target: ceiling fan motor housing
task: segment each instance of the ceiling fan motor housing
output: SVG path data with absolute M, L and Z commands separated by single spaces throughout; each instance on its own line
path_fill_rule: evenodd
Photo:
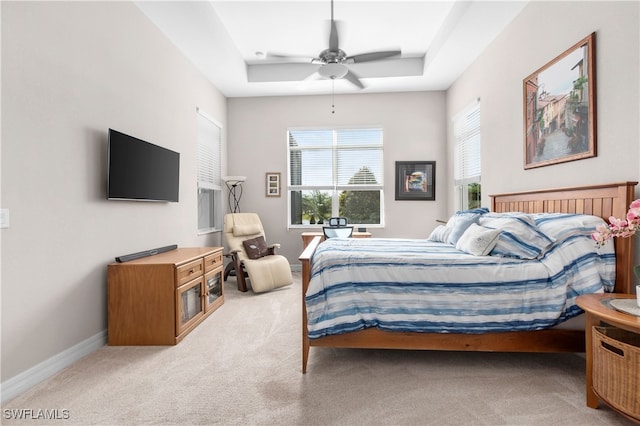
M 343 50 L 339 49 L 336 51 L 331 51 L 330 49 L 326 49 L 319 53 L 319 58 L 322 62 L 327 64 L 330 63 L 338 63 L 342 62 L 346 59 L 347 55 Z

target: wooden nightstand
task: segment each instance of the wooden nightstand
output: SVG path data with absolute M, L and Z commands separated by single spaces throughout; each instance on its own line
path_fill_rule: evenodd
M 303 249 L 307 247 L 308 244 L 312 241 L 314 237 L 318 236 L 321 237 L 321 241 L 325 240 L 323 232 L 303 232 L 301 235 L 303 243 Z M 352 238 L 370 238 L 372 233 L 368 232 L 358 232 L 354 231 L 352 234 Z
M 640 419 L 634 415 L 623 411 L 615 407 L 601 395 L 598 395 L 594 389 L 594 374 L 606 374 L 606 372 L 594 371 L 594 354 L 593 350 L 594 332 L 594 326 L 599 326 L 605 324 L 633 333 L 640 334 L 640 317 L 618 311 L 609 307 L 606 302 L 613 299 L 635 299 L 636 295 L 616 294 L 591 294 L 587 295 L 582 295 L 577 298 L 576 302 L 585 312 L 586 368 L 586 402 L 588 407 L 597 409 L 599 400 L 601 400 L 615 410 L 636 422 L 640 422 Z M 637 388 L 631 392 L 638 392 Z

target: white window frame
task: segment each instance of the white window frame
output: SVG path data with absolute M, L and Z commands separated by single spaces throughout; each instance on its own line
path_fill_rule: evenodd
M 292 204 L 291 195 L 293 191 L 309 191 L 318 190 L 331 192 L 332 201 L 332 217 L 339 216 L 339 197 L 341 192 L 345 190 L 358 191 L 377 191 L 380 195 L 380 224 L 368 224 L 348 223 L 355 226 L 361 225 L 366 227 L 379 228 L 384 227 L 384 133 L 382 127 L 350 126 L 346 127 L 289 128 L 287 132 L 287 214 L 287 220 L 288 228 L 312 228 L 320 226 L 316 224 L 291 224 L 291 212 Z M 331 183 L 326 185 L 292 185 L 291 172 L 292 150 L 289 143 L 289 137 L 291 131 L 329 131 L 333 132 Z M 376 176 L 377 184 L 358 184 L 354 185 L 344 184 L 338 184 L 337 159 L 337 151 L 342 149 L 360 149 L 364 150 L 379 149 L 381 154 L 380 176 Z M 380 134 L 380 144 L 359 144 L 352 146 L 344 144 L 338 145 L 337 131 L 356 131 L 358 130 L 378 130 Z M 322 149 L 326 150 L 327 146 L 317 147 L 310 146 L 300 149 L 302 151 L 307 150 Z
M 454 150 L 454 185 L 457 193 L 455 199 L 457 210 L 464 210 L 469 208 L 468 190 L 470 185 L 476 183 L 481 184 L 481 121 L 480 100 L 479 98 L 453 117 L 452 121 L 453 129 L 453 134 L 455 143 Z
M 222 141 L 222 126 L 197 107 L 197 145 L 198 149 L 197 158 L 197 197 L 198 201 L 197 212 L 197 234 L 203 234 L 221 231 L 223 224 L 223 207 L 222 196 L 223 192 L 221 175 Z

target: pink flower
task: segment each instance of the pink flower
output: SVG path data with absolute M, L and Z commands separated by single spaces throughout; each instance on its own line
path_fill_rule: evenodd
M 629 210 L 626 215 L 626 219 L 620 219 L 610 216 L 608 225 L 601 225 L 597 227 L 596 231 L 592 233 L 592 239 L 596 240 L 596 245 L 599 247 L 603 246 L 607 241 L 613 238 L 618 237 L 626 238 L 634 235 L 640 228 L 640 198 L 631 203 Z
M 626 216 L 628 221 L 634 221 L 638 219 L 640 219 L 640 199 L 639 199 L 632 202 Z
M 610 217 L 609 220 L 611 229 L 616 230 L 625 228 L 629 225 L 628 224 L 626 220 L 618 219 L 614 217 Z

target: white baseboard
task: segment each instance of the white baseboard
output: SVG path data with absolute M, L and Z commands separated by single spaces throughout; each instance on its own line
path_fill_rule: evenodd
M 27 390 L 57 373 L 63 369 L 107 344 L 107 331 L 105 330 L 97 334 L 44 361 L 25 371 L 7 380 L 0 385 L 1 402 L 4 403 L 16 397 Z

